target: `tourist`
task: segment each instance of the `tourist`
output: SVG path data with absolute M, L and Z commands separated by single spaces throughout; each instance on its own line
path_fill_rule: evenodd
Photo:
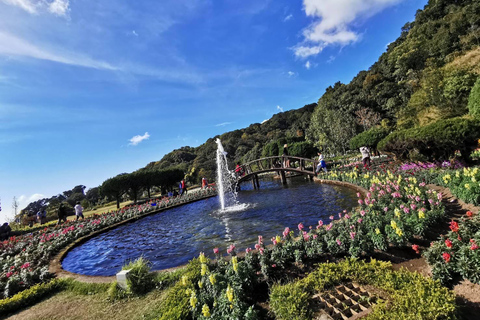
M 39 224 L 41 224 L 41 221 L 42 211 L 40 208 L 36 214 L 36 219 Z
M 187 194 L 187 189 L 186 185 L 185 180 L 182 180 L 181 182 L 182 186 L 182 190 L 183 190 L 181 194 L 184 195 L 182 194 Z
M 67 221 L 67 211 L 65 207 L 64 203 L 61 203 L 58 209 L 58 220 L 57 225 L 60 225 L 62 221 L 65 222 Z
M 206 178 L 204 176 L 202 179 L 202 189 L 206 189 L 208 187 L 208 183 Z
M 11 229 L 8 223 L 4 223 L 1 227 L 0 225 L 0 241 L 6 240 L 10 237 L 11 233 Z
M 81 217 L 83 219 L 85 219 L 83 213 L 83 208 L 78 200 L 74 208 L 75 209 L 76 221 Z
M 364 168 L 365 168 L 369 169 L 371 164 L 370 159 L 370 151 L 368 147 L 364 146 L 360 148 L 360 151 L 362 155 L 362 160 Z
M 284 144 L 284 146 L 282 156 L 284 157 L 288 157 L 288 144 Z M 290 167 L 290 160 L 287 158 L 285 158 L 284 163 L 284 167 Z
M 244 170 L 242 166 L 241 167 L 240 162 L 237 162 L 235 170 L 235 172 L 237 176 L 237 178 L 244 175 Z
M 183 180 L 179 182 L 179 194 L 181 195 L 183 192 L 183 183 L 182 185 Z
M 47 213 L 46 209 L 43 209 L 41 213 L 40 223 L 43 225 L 44 224 L 48 221 L 46 221 L 47 219 Z
M 316 172 L 317 174 L 322 170 L 326 173 L 327 173 L 327 169 L 323 154 L 320 152 L 318 152 L 319 157 L 318 160 L 319 162 L 317 166 Z

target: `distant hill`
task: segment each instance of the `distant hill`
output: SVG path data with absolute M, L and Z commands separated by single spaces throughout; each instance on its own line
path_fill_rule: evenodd
M 188 179 L 192 182 L 198 183 L 204 176 L 211 180 L 215 177 L 215 157 L 217 146 L 215 140 L 219 137 L 232 165 L 238 161 L 243 163 L 264 156 L 269 156 L 279 152 L 278 148 L 266 148 L 269 144 L 282 145 L 289 142 L 293 150 L 296 144 L 310 145 L 310 148 L 295 148 L 302 151 L 304 156 L 314 156 L 313 143 L 306 142 L 305 133 L 308 129 L 312 113 L 316 106 L 316 102 L 295 110 L 287 111 L 276 114 L 266 122 L 253 124 L 246 128 L 227 132 L 209 139 L 203 144 L 196 148 L 184 147 L 175 150 L 167 154 L 159 161 L 149 163 L 144 169 L 156 169 L 179 168 L 188 174 Z

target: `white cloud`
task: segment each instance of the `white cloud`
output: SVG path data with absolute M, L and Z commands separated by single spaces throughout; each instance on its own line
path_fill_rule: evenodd
M 285 22 L 290 20 L 294 17 L 292 16 L 294 15 L 290 14 L 289 15 L 285 17 L 283 21 Z
M 308 69 L 312 68 L 311 67 L 311 65 L 310 61 L 307 61 L 305 64 L 305 68 Z
M 268 121 L 270 120 L 268 119 L 266 119 L 262 121 L 261 124 L 263 124 L 267 122 Z
M 69 11 L 70 11 L 69 4 L 69 0 L 55 0 L 48 5 L 48 10 L 52 13 L 58 16 L 66 16 Z
M 328 60 L 327 61 L 328 64 L 332 63 L 336 58 L 335 56 L 330 56 Z
M 134 30 L 130 33 L 133 35 L 137 37 L 138 37 L 138 33 Z
M 32 14 L 36 14 L 37 12 L 38 3 L 35 3 L 35 4 L 30 0 L 0 0 L 0 1 L 5 3 L 9 5 L 16 6 Z
M 45 198 L 45 195 L 37 193 L 36 193 L 32 195 L 28 198 L 27 202 L 29 203 Z M 18 198 L 20 199 L 23 195 L 22 196 Z
M 288 71 L 288 73 L 287 73 L 289 77 L 292 77 L 296 75 L 296 73 L 292 71 Z
M 302 58 L 306 58 L 310 56 L 319 54 L 324 48 L 324 45 L 311 46 L 311 47 L 301 45 L 293 48 L 294 51 L 296 56 Z
M 115 67 L 106 62 L 95 60 L 85 56 L 77 55 L 79 54 L 68 53 L 61 55 L 38 47 L 28 42 L 13 35 L 0 31 L 0 55 L 15 56 L 20 56 L 44 60 L 47 60 L 70 65 L 74 65 L 88 68 L 110 70 L 119 70 Z
M 137 135 L 133 137 L 128 141 L 130 141 L 129 145 L 137 146 L 135 145 L 137 145 L 144 140 L 148 139 L 150 136 L 147 131 L 143 136 L 139 135 Z
M 278 111 L 283 112 L 284 111 L 283 108 L 281 108 L 278 104 L 277 107 L 276 107 Z
M 217 127 L 225 126 L 231 124 L 231 122 L 225 122 L 215 125 Z
M 304 39 L 303 44 L 295 46 L 293 49 L 297 57 L 305 58 L 310 56 L 319 54 L 324 47 L 328 45 L 347 45 L 358 40 L 359 36 L 356 32 L 351 30 L 351 26 L 359 19 L 371 17 L 382 10 L 403 0 L 303 0 L 304 8 L 306 15 L 318 19 L 303 31 Z

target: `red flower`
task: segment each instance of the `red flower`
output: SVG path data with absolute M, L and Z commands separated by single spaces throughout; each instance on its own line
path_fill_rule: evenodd
M 417 254 L 421 253 L 419 251 L 419 245 L 414 244 L 413 246 L 412 244 L 412 248 L 416 253 Z
M 467 211 L 466 214 L 468 217 L 472 217 L 473 215 L 474 214 L 470 211 Z
M 476 250 L 480 247 L 475 243 L 472 243 L 471 247 L 469 248 L 472 250 Z
M 451 255 L 450 254 L 445 252 L 445 253 L 442 254 L 442 257 L 445 261 L 447 263 L 450 261 L 451 257 Z
M 453 247 L 452 246 L 452 242 L 448 239 L 446 240 L 445 241 L 445 245 L 449 248 Z
M 460 231 L 459 230 L 459 227 L 458 223 L 452 220 L 450 223 L 450 227 L 451 231 L 456 232 Z

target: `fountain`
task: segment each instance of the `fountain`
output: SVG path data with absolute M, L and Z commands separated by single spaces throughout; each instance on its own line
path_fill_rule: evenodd
M 231 211 L 228 209 L 234 208 L 238 206 L 237 198 L 237 194 L 235 189 L 236 183 L 236 178 L 235 173 L 228 169 L 228 164 L 226 156 L 228 152 L 225 152 L 220 140 L 217 137 L 216 142 L 218 147 L 217 148 L 216 160 L 217 164 L 217 190 L 222 211 Z

